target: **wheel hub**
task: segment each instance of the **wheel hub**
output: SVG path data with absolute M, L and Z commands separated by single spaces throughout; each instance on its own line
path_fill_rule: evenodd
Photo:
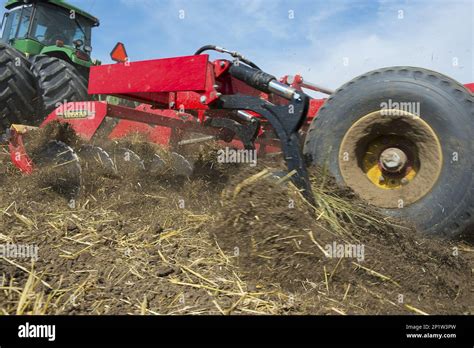
M 377 111 L 364 116 L 351 126 L 344 137 L 339 150 L 339 167 L 342 176 L 347 185 L 351 188 L 362 198 L 377 206 L 384 208 L 400 208 L 414 203 L 426 195 L 433 187 L 441 172 L 443 156 L 440 143 L 437 136 L 430 126 L 420 117 L 409 113 L 393 114 L 389 117 Z
M 406 166 L 408 162 L 408 158 L 404 151 L 398 148 L 392 148 L 392 147 L 383 151 L 380 155 L 379 159 L 379 163 L 383 171 L 390 173 L 400 173 Z

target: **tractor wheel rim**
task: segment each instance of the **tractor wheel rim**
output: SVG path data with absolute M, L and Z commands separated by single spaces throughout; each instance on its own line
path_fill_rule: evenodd
M 443 159 L 441 145 L 436 134 L 430 126 L 420 117 L 410 113 L 397 110 L 383 110 L 370 113 L 361 118 L 350 127 L 344 137 L 339 150 L 339 166 L 341 174 L 346 184 L 350 187 L 362 198 L 374 205 L 384 208 L 401 208 L 414 203 L 424 197 L 434 187 L 441 172 Z

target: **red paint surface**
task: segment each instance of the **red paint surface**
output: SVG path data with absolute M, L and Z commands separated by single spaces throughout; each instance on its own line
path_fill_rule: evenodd
M 70 124 L 77 134 L 86 140 L 90 140 L 101 124 L 107 114 L 107 102 L 87 102 L 87 109 L 91 115 L 86 118 L 78 118 L 72 119 L 61 116 L 61 111 L 68 110 L 74 110 L 77 106 L 82 107 L 81 103 L 73 102 L 71 103 L 67 103 L 52 112 L 40 126 L 43 127 L 53 121 L 58 121 L 62 123 L 66 122 Z
M 162 59 L 97 66 L 91 67 L 90 71 L 89 94 L 119 94 L 142 93 L 153 93 L 187 91 L 204 91 L 206 83 L 206 73 L 208 61 L 208 55 L 200 55 L 196 56 L 192 56 Z

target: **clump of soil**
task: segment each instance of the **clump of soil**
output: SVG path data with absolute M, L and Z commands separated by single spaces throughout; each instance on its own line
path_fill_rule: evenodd
M 214 149 L 210 147 L 191 155 L 196 169 L 190 178 L 176 178 L 167 170 L 153 174 L 141 171 L 123 171 L 114 176 L 84 165 L 82 191 L 74 205 L 62 194 L 38 179 L 50 175 L 40 167 L 33 176 L 23 176 L 10 164 L 7 148 L 1 148 L 0 155 L 0 243 L 38 245 L 38 260 L 10 257 L 0 258 L 0 311 L 5 314 L 352 314 L 404 313 L 455 314 L 474 313 L 472 283 L 473 251 L 470 245 L 425 239 L 410 228 L 384 218 L 360 200 L 349 190 L 336 187 L 329 177 L 319 173 L 312 178 L 317 201 L 316 207 L 310 207 L 292 185 L 266 175 L 255 175 L 279 166 L 272 162 L 259 161 L 257 168 L 216 163 Z M 116 143 L 101 144 L 107 151 L 126 146 L 147 162 L 156 152 L 168 163 L 169 153 L 157 146 L 127 139 Z M 75 147 L 84 145 L 56 129 L 55 137 Z M 338 246 L 360 246 L 353 254 L 337 254 Z M 336 253 L 328 255 L 334 245 Z
M 56 140 L 64 143 L 74 148 L 80 147 L 84 142 L 79 138 L 70 124 L 66 123 L 61 123 L 58 121 L 52 121 L 43 128 L 40 128 L 34 131 L 27 132 L 23 137 L 25 146 L 28 152 L 28 155 L 34 159 L 37 154 L 50 142 Z
M 345 219 L 338 230 L 320 214 L 325 210 L 318 208 L 312 212 L 304 202 L 291 194 L 286 187 L 263 180 L 243 189 L 235 198 L 225 200 L 218 220 L 212 231 L 220 246 L 227 252 L 234 254 L 234 259 L 242 271 L 242 277 L 262 288 L 280 287 L 292 293 L 303 302 L 302 306 L 312 313 L 329 313 L 334 305 L 343 312 L 356 313 L 404 313 L 408 310 L 432 313 L 472 313 L 474 302 L 471 267 L 473 262 L 459 254 L 459 247 L 446 241 L 425 239 L 410 228 L 401 226 L 394 221 L 388 221 L 367 206 L 349 191 L 332 186 L 331 179 L 326 190 L 351 203 L 354 208 L 351 221 Z M 335 255 L 327 255 L 333 250 L 351 245 L 351 252 Z M 324 207 L 321 195 L 316 201 Z M 313 297 L 313 302 L 306 300 Z

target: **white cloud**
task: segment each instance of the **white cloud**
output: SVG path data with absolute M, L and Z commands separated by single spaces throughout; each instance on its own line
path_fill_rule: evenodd
M 307 1 L 241 0 L 218 2 L 199 0 L 188 1 L 178 0 L 165 1 L 151 0 L 121 0 L 122 4 L 134 9 L 142 8 L 145 16 L 138 26 L 128 28 L 140 39 L 129 53 L 136 52 L 140 59 L 149 59 L 176 55 L 189 54 L 200 45 L 212 43 L 240 51 L 270 73 L 278 76 L 300 72 L 308 80 L 334 89 L 358 75 L 378 68 L 398 65 L 419 66 L 434 70 L 452 77 L 463 83 L 474 82 L 473 64 L 474 34 L 474 1 L 470 0 L 372 0 Z M 178 12 L 181 8 L 186 11 L 186 20 L 178 20 Z M 295 20 L 288 20 L 288 10 L 295 10 Z M 345 58 L 349 64 L 343 65 Z
M 454 78 L 463 83 L 474 82 L 473 64 L 473 40 L 474 32 L 473 27 L 474 1 L 421 1 L 402 4 L 391 1 L 381 3 L 375 17 L 368 18 L 357 26 L 330 36 L 320 38 L 291 58 L 291 63 L 274 56 L 267 66 L 280 74 L 301 72 L 306 79 L 335 89 L 354 77 L 371 70 L 383 67 L 399 65 L 420 66 L 443 73 Z M 321 25 L 326 21 L 337 20 L 337 10 L 333 14 L 323 17 Z M 344 56 L 350 61 L 348 66 L 343 65 Z M 403 19 L 398 18 L 399 10 L 403 10 Z

